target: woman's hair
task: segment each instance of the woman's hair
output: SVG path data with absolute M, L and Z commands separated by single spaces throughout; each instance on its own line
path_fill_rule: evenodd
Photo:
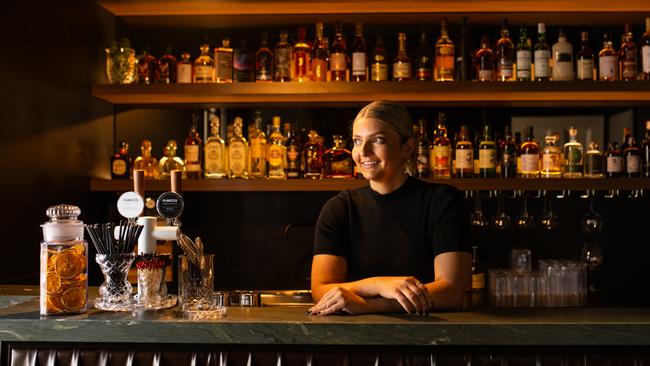
M 361 118 L 372 118 L 380 121 L 396 132 L 399 136 L 402 144 L 406 143 L 409 139 L 414 137 L 413 128 L 413 121 L 407 110 L 400 104 L 396 102 L 387 100 L 381 100 L 372 102 L 361 109 L 354 120 L 355 121 Z M 405 163 L 405 169 L 408 174 L 412 176 L 415 174 L 415 167 L 416 151 L 414 148 L 412 153 Z

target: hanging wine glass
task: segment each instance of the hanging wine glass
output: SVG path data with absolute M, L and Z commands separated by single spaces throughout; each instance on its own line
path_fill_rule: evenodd
M 512 226 L 512 221 L 505 211 L 504 204 L 504 200 L 503 195 L 499 191 L 497 199 L 497 211 L 491 220 L 491 224 L 493 228 L 501 230 L 511 228 Z
M 539 225 L 544 229 L 548 230 L 552 230 L 557 229 L 559 225 L 559 221 L 558 217 L 554 213 L 552 207 L 552 198 L 550 194 L 546 192 L 544 200 L 544 211 L 543 215 L 539 219 Z
M 601 247 L 598 239 L 598 235 L 603 229 L 604 223 L 601 217 L 595 210 L 595 197 L 592 195 L 590 202 L 590 207 L 589 212 L 584 215 L 582 221 L 582 228 L 587 237 L 582 249 L 581 256 L 582 261 L 587 265 L 588 275 L 589 291 L 594 292 L 598 291 L 594 279 L 594 269 L 603 263 L 603 256 Z
M 478 192 L 476 192 L 475 203 L 475 208 L 470 217 L 470 222 L 472 226 L 477 227 L 488 227 L 489 223 L 482 210 L 482 200 Z
M 596 213 L 594 208 L 595 204 L 595 197 L 592 196 L 590 202 L 590 208 L 588 213 L 583 216 L 582 223 L 582 228 L 585 234 L 595 234 L 601 232 L 604 224 L 602 219 L 598 213 Z
M 516 226 L 523 229 L 531 229 L 535 227 L 535 220 L 533 216 L 528 212 L 527 205 L 527 201 L 528 203 L 526 192 L 523 192 L 521 198 L 522 196 L 522 211 L 516 219 Z

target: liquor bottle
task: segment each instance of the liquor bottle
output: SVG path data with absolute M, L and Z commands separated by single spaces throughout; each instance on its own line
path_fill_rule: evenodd
M 157 78 L 157 61 L 155 57 L 149 53 L 148 47 L 139 58 L 137 64 L 137 77 L 138 83 L 145 84 L 151 84 L 155 82 Z
M 567 41 L 566 32 L 560 28 L 558 40 L 552 47 L 552 55 L 553 59 L 552 76 L 552 81 L 571 81 L 575 79 L 573 67 L 573 46 Z
M 534 47 L 534 79 L 537 81 L 545 81 L 549 80 L 550 76 L 550 70 L 549 66 L 550 58 L 550 48 L 545 39 L 545 24 L 540 22 L 538 25 L 538 40 Z
M 574 127 L 569 127 L 569 141 L 564 144 L 564 178 L 579 178 L 583 176 L 583 147 L 581 143 L 577 141 L 577 129 Z
M 360 22 L 356 22 L 355 27 L 355 39 L 353 43 L 351 51 L 352 53 L 352 81 L 362 82 L 363 81 L 367 81 L 367 52 L 366 43 L 363 34 L 363 24 Z
M 608 149 L 606 153 L 606 172 L 605 170 L 606 177 L 610 178 L 621 177 L 624 172 L 624 163 L 623 159 L 622 154 L 616 142 L 610 142 Z
M 540 176 L 544 178 L 560 178 L 562 174 L 562 149 L 558 146 L 559 136 L 558 134 L 553 134 L 545 136 L 545 146 L 542 151 L 542 155 L 540 172 Z
M 215 115 L 211 115 L 210 120 L 210 134 L 206 140 L 204 148 L 205 178 L 225 178 L 228 170 L 227 165 L 227 150 L 225 141 L 220 137 L 220 121 L 219 117 Z
M 160 176 L 163 178 L 169 178 L 172 170 L 180 170 L 184 176 L 185 167 L 183 161 L 177 154 L 177 142 L 174 140 L 169 140 L 166 145 L 164 149 L 164 156 L 159 160 L 159 164 Z
M 305 166 L 304 177 L 311 179 L 317 179 L 321 177 L 323 165 L 323 147 L 318 134 L 315 130 L 310 130 L 308 134 L 308 140 L 305 144 L 303 151 L 304 155 Z
M 514 80 L 513 67 L 514 45 L 509 35 L 508 23 L 507 19 L 503 18 L 501 25 L 500 33 L 501 37 L 497 42 L 496 48 L 497 70 L 496 81 L 510 81 Z
M 230 38 L 223 38 L 221 46 L 214 49 L 215 77 L 215 82 L 220 83 L 233 83 L 233 50 L 230 46 Z
M 393 81 L 412 81 L 412 76 L 411 59 L 407 56 L 406 40 L 406 33 L 398 33 L 398 52 L 397 56 L 393 60 Z
M 642 37 L 640 43 L 641 47 L 642 59 L 642 70 L 641 78 L 644 80 L 650 80 L 650 17 L 645 17 L 645 32 Z
M 388 62 L 389 56 L 387 52 L 384 47 L 383 38 L 381 35 L 377 35 L 375 47 L 370 57 L 370 81 L 388 81 L 388 71 L 389 67 Z
M 433 143 L 432 154 L 433 170 L 433 177 L 437 179 L 443 178 L 451 178 L 451 167 L 452 163 L 451 154 L 451 142 L 447 136 L 446 120 L 446 116 L 444 113 L 440 112 L 438 116 L 438 131 Z
M 159 168 L 157 159 L 151 155 L 152 145 L 150 140 L 143 140 L 141 144 L 141 155 L 136 158 L 133 164 L 133 170 L 144 170 L 144 177 L 148 179 L 158 179 L 159 175 Z
M 242 134 L 243 130 L 243 121 L 241 117 L 235 117 L 233 125 L 233 137 L 229 139 L 227 153 L 228 151 L 228 178 L 241 178 L 245 179 L 248 178 L 248 163 L 249 159 L 248 154 L 248 143 L 246 139 Z
M 627 147 L 623 151 L 624 160 L 625 164 L 625 176 L 629 178 L 637 177 L 641 177 L 641 152 L 639 148 L 636 144 L 636 141 L 634 137 L 630 136 L 627 141 Z
M 622 81 L 633 81 L 637 79 L 638 49 L 633 40 L 632 28 L 630 23 L 625 23 L 625 28 L 624 41 L 621 46 L 619 53 L 619 74 Z
M 641 150 L 642 160 L 642 177 L 650 177 L 650 120 L 645 121 L 645 136 L 642 142 Z
M 503 178 L 517 178 L 517 146 L 514 140 L 512 135 L 510 126 L 506 124 L 504 134 L 504 139 L 501 141 L 499 150 L 500 154 L 500 176 Z
M 285 174 L 288 179 L 296 179 L 301 177 L 301 167 L 302 145 L 299 137 L 295 132 L 293 125 L 289 123 L 289 130 L 286 135 L 285 144 L 285 169 Z
M 467 81 L 471 80 L 471 58 L 469 45 L 470 43 L 469 34 L 469 30 L 468 17 L 464 16 L 462 19 L 462 23 L 460 33 L 459 51 L 456 60 L 455 80 L 462 81 Z
M 176 83 L 192 83 L 194 78 L 193 75 L 193 65 L 191 61 L 191 56 L 188 52 L 184 52 L 181 56 L 181 60 L 177 62 L 176 73 L 177 78 L 176 79 Z
M 312 81 L 327 81 L 329 50 L 328 44 L 324 41 L 323 34 L 323 23 L 319 22 L 315 25 L 316 31 L 316 39 L 313 47 L 311 59 L 311 67 L 310 76 Z
M 210 83 L 214 82 L 214 61 L 209 52 L 210 48 L 208 44 L 206 43 L 200 45 L 201 54 L 194 62 L 194 83 Z
M 521 178 L 537 178 L 539 175 L 539 144 L 534 140 L 533 126 L 528 126 L 526 129 L 526 140 L 522 143 L 520 148 L 521 168 Z
M 250 150 L 249 177 L 260 179 L 266 177 L 266 154 L 267 144 L 266 135 L 262 130 L 262 117 L 260 111 L 256 111 L 254 119 L 254 129 L 255 131 L 253 135 L 249 135 L 250 145 Z
M 306 41 L 306 27 L 298 27 L 298 39 L 293 48 L 293 63 L 294 67 L 293 76 L 293 81 L 304 82 L 309 81 L 311 50 L 311 46 Z
M 478 147 L 478 154 L 479 158 L 478 162 L 479 170 L 479 177 L 484 178 L 496 178 L 497 156 L 497 146 L 490 126 L 486 124 L 484 127 L 483 136 Z
M 127 141 L 120 141 L 118 151 L 112 156 L 110 160 L 111 166 L 111 179 L 129 179 L 131 171 L 131 158 L 128 154 L 128 150 L 129 146 Z
M 284 138 L 280 131 L 280 125 L 281 121 L 279 116 L 274 116 L 272 120 L 272 131 L 269 136 L 269 140 L 267 148 L 267 167 L 268 177 L 272 179 L 285 179 L 286 175 L 284 169 Z
M 476 50 L 473 61 L 475 78 L 476 81 L 494 81 L 495 73 L 495 56 L 489 45 L 489 36 L 483 34 L 481 38 L 480 48 Z
M 603 36 L 603 47 L 599 53 L 599 80 L 604 81 L 613 81 L 618 80 L 618 75 L 617 54 L 613 47 L 613 45 L 609 34 L 605 33 Z
M 347 46 L 343 36 L 342 23 L 338 19 L 335 26 L 335 38 L 330 49 L 330 81 L 347 81 L 348 79 L 349 61 L 348 63 Z
M 480 260 L 477 246 L 472 246 L 472 266 L 471 273 L 472 277 L 471 284 L 471 306 L 475 308 L 485 306 L 486 276 L 486 270 L 484 265 Z
M 268 82 L 273 81 L 273 66 L 274 60 L 273 53 L 268 46 L 268 34 L 264 31 L 261 36 L 260 47 L 256 52 L 255 57 L 255 78 L 256 82 Z
M 350 151 L 346 149 L 344 140 L 341 135 L 333 135 L 334 146 L 323 153 L 323 178 L 353 178 L 353 168 L 354 164 Z
M 240 40 L 240 48 L 235 49 L 233 58 L 234 78 L 234 82 L 251 82 L 255 81 L 255 55 L 252 50 L 247 47 L 247 41 L 245 37 Z
M 283 82 L 291 81 L 291 46 L 288 42 L 288 35 L 286 31 L 280 31 L 280 41 L 276 45 L 274 52 L 274 81 Z
M 601 178 L 604 176 L 603 171 L 603 155 L 601 151 L 599 151 L 599 147 L 596 143 L 592 141 L 589 145 L 588 150 L 585 155 L 585 163 L 584 176 L 587 178 Z
M 423 119 L 419 119 L 418 124 L 418 131 L 416 145 L 416 173 L 418 178 L 428 178 L 430 175 L 429 164 L 430 148 L 431 144 L 427 137 L 426 128 L 426 121 Z
M 449 38 L 447 26 L 447 18 L 443 18 L 441 22 L 441 34 L 436 43 L 435 52 L 434 81 L 454 81 L 454 76 L 455 50 L 453 41 Z
M 514 133 L 515 138 L 514 136 L 517 152 L 517 164 L 516 162 L 517 168 L 517 172 L 518 176 L 521 175 L 521 158 L 520 151 L 522 138 L 521 140 L 521 132 L 518 131 Z
M 415 80 L 420 81 L 429 81 L 433 80 L 433 75 L 432 64 L 433 62 L 431 50 L 428 44 L 428 41 L 424 27 L 423 27 L 421 31 L 421 38 L 420 47 L 416 59 Z
M 193 121 L 187 138 L 185 141 L 184 152 L 186 171 L 186 175 L 188 179 L 200 179 L 202 175 L 201 167 L 202 157 L 202 144 L 197 127 L 198 124 L 196 116 L 193 116 Z
M 588 31 L 581 31 L 581 43 L 580 50 L 576 56 L 576 80 L 594 80 L 594 56 L 589 44 Z
M 165 52 L 158 60 L 158 66 L 157 83 L 165 83 L 167 84 L 176 82 L 176 65 L 177 61 L 176 57 L 172 55 L 172 47 L 167 44 Z
M 474 154 L 473 145 L 469 137 L 469 134 L 466 126 L 461 126 L 461 129 L 458 140 L 455 147 L 455 152 L 456 168 L 455 172 L 457 178 L 472 178 L 474 174 Z
M 519 34 L 519 43 L 517 44 L 516 61 L 516 79 L 519 81 L 531 81 L 532 73 L 531 67 L 532 63 L 532 54 L 530 46 L 527 41 L 528 39 L 526 26 L 521 26 Z

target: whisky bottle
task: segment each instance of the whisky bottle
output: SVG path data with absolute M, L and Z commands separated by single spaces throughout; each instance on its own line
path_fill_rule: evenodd
M 584 176 L 587 178 L 601 178 L 604 176 L 603 171 L 603 155 L 601 151 L 599 151 L 599 147 L 596 143 L 592 141 L 589 145 L 588 150 L 585 155 L 585 163 Z
M 434 81 L 454 81 L 455 50 L 453 41 L 449 38 L 447 26 L 447 18 L 443 18 L 441 22 L 441 33 L 440 38 L 436 41 L 435 52 Z
M 642 177 L 650 177 L 650 120 L 645 121 L 645 136 L 642 142 L 641 150 L 642 160 Z
M 594 56 L 589 44 L 588 31 L 581 31 L 581 43 L 580 50 L 576 56 L 576 80 L 594 80 Z
M 323 154 L 323 178 L 353 178 L 353 167 L 354 163 L 352 159 L 351 152 L 347 149 L 346 149 L 344 140 L 341 135 L 333 135 L 334 146 Z
M 558 40 L 552 47 L 552 55 L 553 59 L 552 76 L 552 81 L 570 81 L 574 80 L 573 59 L 573 46 L 567 41 L 566 32 L 560 28 Z
M 490 126 L 486 124 L 484 127 L 483 137 L 479 144 L 478 149 L 479 161 L 478 159 L 479 171 L 479 177 L 484 178 L 496 178 L 497 154 L 497 146 Z
M 234 80 L 236 82 L 251 82 L 255 81 L 255 56 L 252 50 L 247 47 L 247 42 L 246 38 L 242 38 L 240 42 L 240 48 L 235 49 L 233 58 Z
M 367 52 L 366 43 L 363 34 L 363 24 L 360 22 L 356 22 L 355 27 L 355 39 L 352 46 L 352 81 L 362 82 L 363 81 L 367 81 Z
M 381 35 L 377 35 L 375 47 L 370 57 L 370 81 L 388 81 L 388 71 L 389 67 L 388 62 L 389 56 L 387 52 L 384 47 L 383 38 Z
M 148 179 L 159 179 L 159 168 L 157 159 L 151 155 L 152 145 L 150 140 L 143 140 L 141 144 L 141 155 L 136 158 L 133 165 L 133 170 L 144 170 L 144 177 Z
M 545 81 L 549 80 L 550 76 L 550 69 L 549 65 L 550 59 L 550 48 L 545 39 L 545 24 L 540 22 L 538 25 L 538 38 L 537 42 L 534 47 L 534 79 L 537 81 Z
M 642 37 L 640 44 L 642 57 L 641 78 L 644 80 L 650 80 L 650 17 L 645 17 L 645 32 Z
M 432 153 L 433 177 L 437 179 L 444 178 L 451 178 L 451 173 L 452 160 L 451 157 L 451 142 L 447 136 L 446 119 L 446 115 L 441 112 L 438 115 L 438 121 L 437 134 L 433 142 Z
M 496 77 L 497 81 L 511 81 L 514 79 L 513 68 L 514 44 L 510 38 L 507 19 L 503 18 L 500 32 L 501 36 L 497 43 L 496 48 L 497 70 L 497 75 Z
M 159 166 L 160 174 L 162 178 L 169 178 L 172 170 L 180 170 L 183 176 L 185 169 L 183 160 L 177 155 L 177 142 L 174 140 L 169 140 L 166 145 L 164 149 L 164 156 L 159 160 Z
M 564 178 L 579 178 L 583 176 L 583 147 L 581 143 L 577 141 L 577 129 L 574 127 L 569 127 L 569 141 L 564 144 Z
M 625 28 L 624 41 L 621 46 L 619 53 L 619 74 L 622 81 L 633 81 L 637 79 L 638 50 L 633 40 L 632 28 L 630 23 L 625 23 Z
M 481 307 L 485 306 L 486 278 L 486 271 L 485 267 L 481 261 L 479 257 L 478 250 L 478 246 L 473 246 L 472 249 L 471 288 L 471 306 L 474 308 Z
M 472 178 L 474 174 L 474 156 L 473 146 L 466 126 L 461 126 L 461 129 L 458 140 L 455 147 L 455 154 L 456 168 L 455 173 L 457 178 Z
M 274 63 L 273 53 L 268 46 L 268 34 L 264 31 L 261 36 L 260 47 L 256 52 L 255 57 L 255 82 L 268 82 L 273 81 L 273 61 Z
M 559 138 L 559 134 L 553 134 L 545 136 L 545 146 L 542 151 L 542 155 L 540 172 L 540 176 L 544 178 L 560 178 L 562 175 L 562 149 L 558 146 Z
M 494 81 L 495 69 L 495 57 L 494 53 L 489 46 L 489 36 L 483 34 L 481 38 L 480 48 L 475 52 L 473 61 L 475 78 L 476 81 Z
M 421 34 L 420 47 L 416 59 L 415 80 L 420 81 L 433 81 L 433 73 L 432 66 L 433 62 L 431 50 L 428 44 L 428 41 L 424 27 L 422 27 Z
M 315 130 L 310 130 L 308 134 L 308 141 L 306 142 L 303 150 L 304 154 L 305 167 L 304 178 L 317 179 L 321 177 L 323 165 L 323 147 L 318 134 Z
M 393 60 L 393 81 L 412 81 L 412 76 L 411 59 L 407 56 L 406 40 L 406 33 L 398 33 L 398 54 Z
M 249 135 L 250 145 L 250 152 L 249 177 L 260 179 L 266 177 L 266 143 L 267 145 L 266 135 L 262 130 L 262 119 L 261 112 L 256 111 L 254 121 L 254 135 Z
M 623 130 L 623 135 L 624 135 L 622 140 L 623 142 L 620 147 L 620 151 L 623 152 L 629 145 L 629 140 L 632 136 L 631 128 L 627 127 L 624 127 Z
M 347 81 L 348 79 L 349 65 L 347 52 L 347 46 L 343 36 L 342 23 L 338 19 L 335 26 L 335 38 L 330 49 L 330 81 Z
M 423 119 L 419 119 L 418 124 L 418 130 L 416 146 L 416 160 L 415 164 L 416 172 L 418 178 L 428 178 L 430 175 L 429 165 L 430 147 L 430 143 L 427 137 L 426 128 L 426 121 Z
M 280 41 L 276 45 L 274 52 L 274 81 L 280 82 L 284 82 L 291 81 L 291 46 L 288 42 L 288 33 L 285 31 L 281 31 L 280 36 Z
M 512 135 L 510 126 L 506 124 L 504 133 L 504 137 L 500 144 L 500 176 L 503 178 L 517 178 L 517 146 L 514 140 Z
M 227 169 L 227 150 L 225 141 L 220 137 L 220 120 L 218 116 L 212 115 L 210 118 L 210 134 L 206 140 L 204 148 L 205 178 L 222 178 L 226 177 Z
M 329 51 L 329 47 L 326 41 L 324 41 L 323 34 L 323 23 L 319 22 L 315 25 L 316 31 L 316 39 L 313 47 L 311 59 L 311 71 L 310 73 L 312 81 L 327 81 Z
M 293 75 L 293 81 L 304 82 L 309 81 L 311 50 L 311 46 L 306 41 L 306 28 L 302 27 L 298 27 L 298 38 L 297 42 L 294 46 L 292 55 L 294 68 Z
M 603 36 L 603 47 L 599 53 L 599 80 L 604 81 L 613 81 L 618 80 L 618 73 L 617 54 L 613 47 L 613 45 L 609 34 L 605 33 Z
M 179 83 L 193 83 L 193 66 L 191 60 L 191 56 L 188 52 L 184 52 L 181 56 L 181 60 L 177 62 L 176 71 L 176 77 L 177 75 L 176 82 Z
M 210 83 L 214 82 L 214 60 L 209 54 L 210 46 L 206 43 L 200 45 L 201 54 L 194 62 L 194 83 Z
M 610 178 L 621 177 L 624 172 L 624 163 L 623 159 L 622 154 L 616 142 L 610 142 L 608 149 L 606 153 L 606 172 L 605 170 L 606 177 Z
M 230 38 L 223 38 L 221 46 L 214 49 L 215 77 L 215 81 L 218 83 L 233 83 L 233 50 L 230 46 Z
M 163 83 L 168 84 L 176 82 L 176 65 L 177 61 L 176 57 L 172 53 L 172 47 L 167 44 L 165 52 L 158 60 L 158 66 L 157 83 Z
M 202 144 L 197 127 L 198 124 L 196 116 L 194 114 L 192 125 L 190 129 L 188 137 L 185 141 L 184 152 L 186 171 L 186 175 L 188 179 L 200 179 L 202 175 L 201 163 L 202 161 Z
M 268 177 L 272 179 L 285 179 L 286 175 L 284 169 L 284 138 L 280 131 L 280 125 L 281 121 L 279 116 L 274 116 L 272 120 L 272 131 L 269 136 L 269 140 L 267 148 L 267 167 Z
M 635 138 L 631 136 L 628 139 L 627 147 L 623 151 L 624 160 L 625 164 L 625 176 L 629 178 L 637 177 L 641 177 L 641 152 L 639 148 L 636 144 Z
M 528 126 L 526 129 L 526 141 L 523 142 L 520 147 L 521 171 L 521 178 L 537 178 L 539 175 L 539 144 L 534 140 L 533 126 Z
M 286 135 L 285 146 L 285 174 L 288 179 L 296 179 L 301 177 L 301 166 L 302 148 L 302 144 L 299 137 L 295 132 L 294 125 L 290 124 L 290 128 Z
M 155 82 L 157 78 L 157 61 L 155 57 L 149 53 L 148 47 L 139 58 L 137 64 L 137 77 L 138 83 L 145 84 L 151 84 Z
M 233 136 L 228 143 L 228 178 L 241 178 L 245 179 L 248 178 L 248 143 L 246 139 L 242 134 L 243 130 L 243 121 L 241 117 L 235 117 L 233 125 Z
M 120 141 L 118 150 L 111 158 L 111 179 L 129 179 L 131 171 L 131 158 L 128 153 L 129 146 L 127 141 Z
M 519 34 L 519 43 L 517 44 L 516 61 L 516 79 L 519 81 L 530 81 L 532 76 L 531 72 L 532 58 L 532 54 L 530 46 L 527 41 L 528 39 L 526 26 L 521 26 Z

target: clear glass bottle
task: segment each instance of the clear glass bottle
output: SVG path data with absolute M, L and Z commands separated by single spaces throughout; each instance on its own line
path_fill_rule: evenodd
M 642 160 L 642 177 L 650 177 L 650 120 L 645 121 L 645 134 L 644 139 L 642 142 L 641 150 Z
M 250 145 L 250 152 L 249 177 L 260 179 L 266 177 L 266 150 L 267 142 L 266 135 L 262 130 L 262 116 L 260 111 L 256 111 L 254 119 L 254 129 L 255 131 L 253 135 L 249 135 Z
M 304 178 L 315 179 L 321 178 L 323 167 L 323 148 L 320 137 L 316 130 L 310 130 L 308 134 L 308 140 L 305 144 L 303 151 L 304 155 L 305 167 Z
M 111 158 L 111 179 L 129 179 L 132 170 L 131 167 L 131 158 L 128 153 L 129 144 L 125 141 L 120 141 L 118 150 Z
M 293 80 L 299 82 L 304 82 L 309 81 L 311 50 L 311 46 L 306 41 L 306 27 L 299 27 L 297 32 L 298 36 L 296 44 L 294 46 L 292 55 L 294 68 L 293 75 Z
M 513 61 L 515 48 L 509 34 L 508 23 L 507 19 L 505 18 L 501 22 L 500 38 L 497 42 L 496 49 L 497 70 L 496 81 L 510 81 L 514 80 L 513 67 Z
M 431 144 L 427 137 L 426 128 L 426 121 L 423 119 L 419 119 L 418 124 L 417 132 L 416 149 L 416 163 L 415 161 L 416 174 L 418 178 L 428 178 L 430 175 L 429 164 L 430 148 Z
M 475 51 L 473 63 L 474 65 L 474 76 L 476 81 L 494 81 L 495 75 L 495 55 L 490 46 L 489 36 L 482 34 L 481 39 L 480 48 Z
M 209 55 L 210 48 L 209 44 L 203 43 L 200 47 L 201 54 L 194 62 L 194 83 L 210 83 L 214 82 L 214 62 L 213 58 Z
M 176 82 L 176 65 L 177 61 L 176 57 L 172 53 L 172 47 L 169 45 L 167 45 L 164 54 L 160 57 L 158 61 L 158 65 L 157 82 L 162 83 L 168 84 Z
M 348 81 L 349 66 L 347 46 L 343 34 L 342 24 L 340 20 L 337 20 L 335 26 L 335 37 L 330 48 L 330 64 L 329 68 L 330 72 L 330 76 L 329 81 Z
M 641 79 L 646 80 L 650 80 L 650 17 L 645 17 L 645 32 L 642 36 L 640 44 L 641 50 L 641 58 L 642 62 L 641 71 Z
M 519 34 L 519 43 L 517 44 L 516 61 L 516 79 L 519 81 L 531 81 L 532 73 L 532 67 L 531 69 L 532 61 L 532 55 L 531 48 L 527 41 L 528 39 L 526 26 L 521 26 Z
M 432 171 L 433 173 L 433 177 L 437 179 L 451 178 L 452 155 L 451 154 L 451 142 L 447 136 L 446 117 L 444 113 L 440 112 L 438 115 L 438 120 L 437 135 L 433 141 L 432 152 L 432 158 L 431 158 L 433 167 Z
M 200 179 L 202 176 L 202 170 L 201 165 L 203 159 L 202 142 L 199 136 L 198 127 L 198 123 L 196 115 L 193 115 L 193 121 L 188 136 L 185 141 L 184 148 L 185 165 L 186 169 L 186 175 L 188 179 Z
M 269 179 L 285 179 L 286 177 L 284 166 L 284 138 L 280 130 L 280 126 L 281 120 L 279 116 L 274 116 L 272 120 L 272 130 L 269 136 L 269 140 L 267 150 L 267 171 Z
M 564 178 L 579 178 L 583 176 L 583 147 L 581 143 L 577 141 L 577 129 L 573 126 L 569 128 L 569 141 L 564 144 Z
M 558 40 L 552 47 L 552 55 L 553 59 L 552 76 L 552 81 L 571 81 L 575 79 L 573 67 L 573 47 L 567 40 L 566 32 L 560 28 Z
M 474 151 L 472 142 L 469 137 L 469 133 L 466 126 L 461 126 L 458 140 L 455 147 L 455 162 L 456 160 L 455 173 L 457 178 L 472 178 L 474 174 Z
M 449 37 L 447 25 L 447 18 L 443 18 L 441 22 L 441 34 L 435 45 L 435 47 L 434 81 L 454 81 L 455 53 L 455 47 L 453 42 Z
M 621 150 L 618 148 L 618 144 L 615 142 L 610 142 L 606 154 L 606 172 L 605 170 L 606 177 L 611 178 L 622 177 L 624 172 L 624 162 Z
M 517 151 L 518 151 L 516 143 L 512 135 L 511 128 L 509 125 L 505 125 L 504 137 L 500 144 L 500 178 L 517 178 Z
M 614 50 L 612 41 L 610 36 L 607 32 L 603 36 L 603 47 L 599 53 L 599 80 L 604 81 L 613 81 L 618 80 L 618 53 Z
M 192 83 L 194 78 L 193 65 L 191 61 L 191 56 L 188 52 L 184 52 L 181 56 L 181 60 L 177 62 L 176 67 L 176 83 Z
M 215 82 L 220 83 L 233 83 L 233 62 L 234 50 L 230 47 L 230 38 L 224 38 L 220 47 L 216 47 L 214 50 L 215 76 Z
M 311 63 L 311 72 L 310 77 L 312 81 L 327 81 L 329 53 L 329 45 L 324 41 L 323 34 L 323 22 L 319 22 L 315 24 L 316 34 L 316 39 L 312 50 Z
M 274 51 L 274 81 L 279 82 L 284 82 L 291 81 L 291 60 L 292 48 L 288 41 L 288 33 L 285 31 L 280 31 L 280 40 L 276 45 Z
M 138 83 L 145 84 L 152 84 L 156 81 L 158 72 L 158 63 L 155 57 L 150 54 L 148 47 L 139 58 L 137 64 L 137 77 Z
M 141 155 L 136 158 L 133 165 L 133 170 L 144 170 L 144 175 L 146 179 L 159 179 L 159 168 L 157 159 L 151 155 L 152 147 L 151 141 L 144 139 L 141 144 Z
M 641 152 L 639 148 L 636 144 L 636 141 L 634 137 L 630 136 L 628 139 L 627 147 L 623 151 L 624 160 L 625 164 L 625 176 L 629 178 L 640 177 L 641 175 Z
M 249 160 L 248 153 L 249 148 L 247 140 L 243 135 L 243 119 L 240 117 L 235 117 L 233 125 L 233 136 L 228 143 L 228 178 L 241 178 L 245 179 L 248 178 L 248 164 Z
M 478 153 L 479 177 L 484 178 L 495 178 L 497 174 L 497 147 L 491 127 L 487 123 L 484 127 L 483 136 L 478 147 Z
M 411 59 L 408 57 L 406 45 L 406 33 L 398 33 L 398 54 L 393 60 L 393 81 L 412 81 L 412 74 Z
M 599 148 L 598 144 L 592 141 L 589 145 L 588 150 L 585 155 L 585 163 L 584 176 L 587 178 L 603 178 L 604 174 L 603 169 L 603 155 Z
M 255 53 L 250 49 L 248 47 L 246 38 L 241 38 L 239 48 L 234 50 L 233 62 L 234 82 L 251 82 L 255 81 Z
M 268 34 L 265 32 L 261 33 L 260 48 L 256 51 L 255 56 L 255 82 L 269 82 L 273 81 L 274 74 L 273 69 L 274 59 L 272 50 L 268 46 Z
M 415 80 L 420 81 L 429 81 L 433 80 L 433 70 L 432 66 L 433 62 L 432 53 L 428 43 L 428 41 L 424 27 L 422 27 L 421 34 L 420 45 L 418 53 L 416 58 L 415 75 Z
M 371 81 L 388 81 L 388 72 L 389 66 L 388 64 L 389 56 L 387 52 L 384 47 L 383 37 L 381 35 L 377 35 L 376 40 L 375 47 L 370 57 L 370 71 Z
M 537 42 L 534 47 L 534 80 L 539 81 L 545 81 L 549 80 L 550 76 L 550 54 L 551 50 L 545 39 L 545 24 L 540 22 L 538 25 L 538 38 Z
M 345 146 L 345 141 L 341 135 L 333 135 L 334 146 L 323 153 L 323 178 L 352 178 L 354 163 L 352 159 L 351 153 Z
M 228 170 L 227 166 L 228 158 L 226 143 L 220 135 L 220 121 L 219 117 L 215 115 L 211 115 L 210 122 L 210 134 L 206 140 L 204 148 L 205 156 L 205 178 L 225 178 Z
M 594 56 L 589 43 L 589 33 L 586 31 L 581 31 L 581 41 L 580 50 L 576 56 L 576 80 L 594 80 Z
M 294 124 L 289 124 L 289 129 L 287 132 L 285 142 L 285 174 L 288 179 L 296 179 L 301 177 L 302 144 L 299 136 L 295 132 Z
M 160 174 L 162 178 L 169 178 L 172 170 L 180 170 L 184 176 L 185 169 L 184 162 L 177 154 L 177 142 L 174 140 L 169 140 L 166 145 L 165 148 L 166 153 L 164 157 L 160 159 L 159 164 Z
M 560 178 L 562 175 L 562 149 L 558 145 L 559 139 L 559 135 L 555 134 L 545 136 L 545 146 L 542 151 L 542 155 L 540 172 L 540 176 L 544 178 Z
M 622 81 L 633 81 L 637 79 L 638 61 L 638 48 L 634 42 L 632 28 L 631 24 L 628 21 L 625 25 L 624 41 L 621 46 L 619 53 L 619 74 Z
M 367 52 L 366 43 L 363 34 L 363 24 L 360 22 L 355 22 L 355 38 L 351 49 L 352 55 L 352 73 L 351 80 L 359 82 L 367 81 Z
M 526 129 L 526 140 L 520 145 L 521 173 L 521 178 L 539 178 L 539 144 L 535 141 L 534 136 L 533 127 L 529 125 Z

